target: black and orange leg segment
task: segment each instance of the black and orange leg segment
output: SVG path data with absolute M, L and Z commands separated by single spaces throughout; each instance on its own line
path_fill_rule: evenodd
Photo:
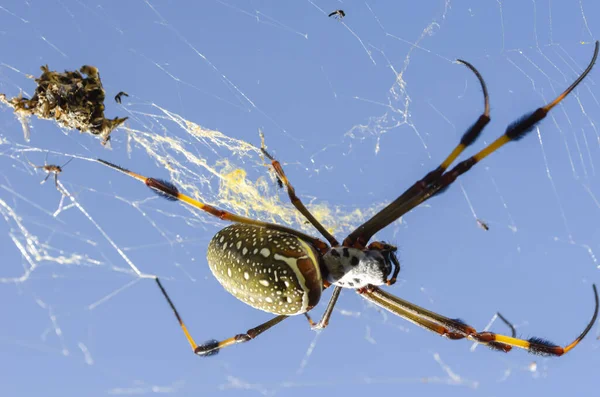
M 551 110 L 570 94 L 585 77 L 589 74 L 597 59 L 600 43 L 596 42 L 593 56 L 589 64 L 582 74 L 562 93 L 549 103 L 518 119 L 508 126 L 504 134 L 476 154 L 461 162 L 451 169 L 446 171 L 451 164 L 466 147 L 473 143 L 487 122 L 481 122 L 484 113 L 471 129 L 466 132 L 460 143 L 442 163 L 440 167 L 428 174 L 409 189 L 393 202 L 354 231 L 344 242 L 344 246 L 364 246 L 374 234 L 431 197 L 444 191 L 461 175 L 467 172 L 476 164 L 508 143 L 520 140 L 533 130 L 547 115 Z
M 297 195 L 294 188 L 289 181 L 279 161 L 269 154 L 266 150 L 263 141 L 263 145 L 261 148 L 262 153 L 271 161 L 271 164 L 276 173 L 278 179 L 278 183 L 285 185 L 290 199 L 295 208 L 314 226 L 329 243 L 332 246 L 339 246 L 339 243 L 322 225 L 310 212 L 305 206 Z
M 293 229 L 283 226 L 271 223 L 260 221 L 237 215 L 232 213 L 201 202 L 180 192 L 178 188 L 173 184 L 167 181 L 160 179 L 146 177 L 114 164 L 98 158 L 96 161 L 108 167 L 121 172 L 129 176 L 142 182 L 160 196 L 172 201 L 180 201 L 186 204 L 206 212 L 220 219 L 232 222 L 267 227 L 271 229 L 285 232 L 297 236 L 311 244 L 319 251 L 324 254 L 330 247 L 324 242 L 318 239 Z
M 493 349 L 508 352 L 514 347 L 524 349 L 531 353 L 544 356 L 561 356 L 574 348 L 589 332 L 597 319 L 599 307 L 598 289 L 593 285 L 595 304 L 593 316 L 581 334 L 571 343 L 563 347 L 552 343 L 542 338 L 533 337 L 526 340 L 514 337 L 514 327 L 507 322 L 513 330 L 513 336 L 508 336 L 491 332 L 480 332 L 460 320 L 448 318 L 401 299 L 374 286 L 370 286 L 356 291 L 365 299 L 421 327 L 453 340 L 466 339 L 485 345 Z
M 469 68 L 476 76 L 479 80 L 484 97 L 484 111 L 472 125 L 467 130 L 463 135 L 459 143 L 439 166 L 427 174 L 423 178 L 416 182 L 396 199 L 376 215 L 359 227 L 344 240 L 343 245 L 356 248 L 363 249 L 374 234 L 399 218 L 402 214 L 398 215 L 398 208 L 404 203 L 416 196 L 441 177 L 447 169 L 465 149 L 475 142 L 485 127 L 490 121 L 490 108 L 489 97 L 486 85 L 484 79 L 476 68 L 468 62 L 460 59 L 456 61 L 462 64 Z
M 235 335 L 235 336 L 221 341 L 213 340 L 207 342 L 202 345 L 195 348 L 194 353 L 201 356 L 209 356 L 217 354 L 222 348 L 241 343 L 249 342 L 264 332 L 268 330 L 287 318 L 289 317 L 285 315 L 279 315 L 264 323 L 263 323 L 256 327 L 250 329 L 244 333 Z
M 214 340 L 210 340 L 201 345 L 199 345 L 195 342 L 170 298 L 159 279 L 160 278 L 155 278 L 157 284 L 170 306 L 181 327 L 188 342 L 192 348 L 195 354 L 202 356 L 209 356 L 216 355 L 221 349 L 235 344 L 247 342 L 255 338 L 287 318 L 289 316 L 280 315 L 243 333 L 221 341 Z
M 584 71 L 568 88 L 549 103 L 518 119 L 507 127 L 505 133 L 479 152 L 471 157 L 459 163 L 451 170 L 442 176 L 440 182 L 439 187 L 435 194 L 446 188 L 457 179 L 457 177 L 468 171 L 476 164 L 511 141 L 518 141 L 534 130 L 537 125 L 546 117 L 549 112 L 572 92 L 590 72 L 596 61 L 599 51 L 600 43 L 596 42 L 593 56 L 591 61 Z

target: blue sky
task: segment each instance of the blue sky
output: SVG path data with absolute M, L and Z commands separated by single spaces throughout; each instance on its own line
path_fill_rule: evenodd
M 233 347 L 210 359 L 194 357 L 155 283 L 136 274 L 159 274 L 197 341 L 233 336 L 270 318 L 229 296 L 211 275 L 205 257 L 208 241 L 225 223 L 158 198 L 136 182 L 86 159 L 102 158 L 147 175 L 174 180 L 186 192 L 237 213 L 310 229 L 300 224 L 252 146 L 260 146 L 259 130 L 265 134 L 268 148 L 282 163 L 299 196 L 322 214 L 339 239 L 361 220 L 352 210 L 365 214 L 387 203 L 441 161 L 483 109 L 482 93 L 473 74 L 452 60 L 462 58 L 477 66 L 488 84 L 493 118 L 474 150 L 495 139 L 512 120 L 554 98 L 575 79 L 589 61 L 600 26 L 600 5 L 592 1 L 531 2 L 463 1 L 384 2 L 332 1 L 177 1 L 86 2 L 60 1 L 5 2 L 0 8 L 0 91 L 10 96 L 33 93 L 40 64 L 55 70 L 74 70 L 85 64 L 98 66 L 107 95 L 106 117 L 130 116 L 126 130 L 114 131 L 111 150 L 89 135 L 64 131 L 49 121 L 31 120 L 31 142 L 24 142 L 21 124 L 7 107 L 0 107 L 0 250 L 3 264 L 0 268 L 0 362 L 3 394 L 63 396 L 166 393 L 183 396 L 221 394 L 299 396 L 308 393 L 338 393 L 350 396 L 391 392 L 456 395 L 581 394 L 597 387 L 599 332 L 596 326 L 582 344 L 562 358 L 547 359 L 516 350 L 507 355 L 440 338 L 370 306 L 350 290 L 343 292 L 329 327 L 319 335 L 309 329 L 304 318 L 291 318 L 251 343 Z M 459 317 L 482 330 L 499 310 L 516 325 L 520 337 L 538 336 L 566 345 L 581 332 L 593 311 L 592 283 L 598 282 L 600 200 L 597 68 L 529 137 L 503 148 L 462 178 L 458 184 L 376 235 L 399 246 L 402 273 L 391 293 L 450 317 Z M 62 164 L 71 156 L 78 156 L 59 177 L 72 196 L 63 201 L 51 182 L 39 185 L 45 174 L 27 163 L 42 164 L 48 150 L 48 163 Z M 244 171 L 247 195 L 224 183 Z M 342 23 L 326 16 L 340 7 L 347 14 Z M 120 90 L 130 94 L 120 106 L 111 99 Z M 330 294 L 312 314 L 318 318 Z M 477 217 L 489 225 L 488 232 L 477 226 Z M 278 215 L 269 215 L 268 204 L 280 209 Z M 506 331 L 498 321 L 491 329 Z

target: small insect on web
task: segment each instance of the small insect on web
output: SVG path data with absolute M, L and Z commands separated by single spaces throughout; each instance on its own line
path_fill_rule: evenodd
M 340 9 L 339 9 L 332 12 L 328 15 L 328 17 L 332 17 L 332 15 L 335 19 L 342 20 L 346 15 L 344 11 Z
M 61 166 L 49 164 L 47 162 L 48 152 L 44 161 L 44 165 L 39 166 L 32 163 L 28 160 L 29 164 L 33 167 L 37 169 L 43 169 L 47 174 L 45 178 L 39 184 L 43 184 L 49 179 L 50 175 L 54 175 L 54 179 L 56 188 L 61 194 L 66 196 L 67 194 L 62 190 L 58 184 L 58 175 L 62 172 L 64 167 L 70 163 L 74 159 L 71 158 Z
M 368 242 L 375 234 L 420 204 L 445 191 L 461 176 L 482 160 L 509 142 L 522 139 L 589 74 L 597 59 L 600 43 L 596 41 L 593 57 L 584 72 L 561 94 L 549 103 L 509 124 L 504 134 L 475 154 L 449 169 L 463 151 L 475 142 L 491 119 L 488 92 L 483 78 L 474 66 L 463 60 L 457 61 L 472 71 L 479 80 L 484 96 L 484 110 L 477 120 L 464 134 L 459 143 L 439 165 L 407 189 L 395 200 L 357 228 L 340 243 L 311 213 L 296 194 L 280 163 L 262 147 L 262 152 L 269 160 L 278 178 L 286 188 L 291 203 L 322 236 L 327 242 L 287 227 L 237 215 L 201 202 L 180 192 L 174 184 L 154 178 L 149 178 L 102 160 L 96 160 L 102 164 L 143 182 L 154 191 L 171 200 L 177 200 L 233 224 L 219 231 L 208 244 L 207 261 L 213 274 L 226 290 L 240 300 L 253 307 L 276 315 L 272 319 L 245 332 L 220 341 L 214 339 L 199 346 L 193 339 L 171 299 L 159 279 L 154 279 L 168 302 L 195 354 L 205 356 L 216 354 L 221 349 L 231 345 L 250 341 L 291 316 L 304 314 L 313 328 L 321 329 L 327 326 L 342 288 L 353 289 L 366 300 L 427 330 L 452 340 L 467 339 L 499 351 L 508 352 L 514 347 L 524 349 L 531 353 L 546 356 L 561 356 L 574 348 L 589 333 L 597 318 L 600 304 L 596 285 L 592 286 L 595 304 L 592 318 L 576 339 L 564 347 L 535 336 L 526 340 L 515 337 L 514 326 L 510 336 L 485 331 L 480 332 L 463 321 L 446 317 L 413 304 L 382 290 L 378 286 L 393 285 L 400 270 L 396 247 L 382 241 Z M 332 286 L 334 291 L 319 323 L 314 323 L 308 314 L 319 302 L 323 290 Z
M 488 223 L 480 219 L 476 219 L 477 224 L 479 227 L 485 231 L 489 231 L 489 227 Z

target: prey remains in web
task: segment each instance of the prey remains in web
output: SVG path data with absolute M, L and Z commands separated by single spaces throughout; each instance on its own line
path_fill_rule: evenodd
M 395 200 L 347 236 L 341 245 L 311 213 L 296 194 L 280 163 L 262 147 L 262 152 L 269 160 L 278 178 L 286 188 L 292 204 L 317 230 L 327 242 L 287 227 L 241 216 L 198 201 L 180 192 L 176 186 L 168 181 L 146 177 L 102 160 L 97 161 L 144 183 L 158 194 L 170 200 L 179 201 L 234 224 L 219 231 L 209 243 L 207 257 L 212 273 L 227 291 L 250 306 L 277 315 L 272 319 L 245 332 L 223 340 L 212 340 L 200 345 L 195 342 L 172 301 L 159 279 L 154 279 L 170 306 L 195 354 L 202 356 L 214 355 L 227 346 L 250 341 L 291 316 L 304 314 L 314 329 L 321 329 L 327 326 L 342 288 L 352 288 L 365 299 L 423 328 L 452 340 L 465 339 L 485 345 L 494 350 L 508 352 L 517 347 L 534 354 L 549 356 L 561 356 L 574 348 L 589 332 L 597 318 L 599 307 L 597 288 L 593 285 L 595 305 L 591 320 L 575 340 L 563 347 L 538 337 L 523 339 L 515 337 L 514 328 L 511 336 L 484 331 L 480 332 L 460 320 L 446 317 L 413 304 L 382 290 L 380 286 L 394 284 L 400 269 L 395 246 L 379 241 L 368 243 L 372 236 L 417 206 L 450 187 L 459 176 L 465 173 L 482 160 L 508 143 L 522 139 L 590 73 L 598 55 L 600 42 L 596 42 L 593 57 L 586 69 L 565 91 L 549 103 L 523 116 L 508 126 L 504 134 L 472 156 L 450 168 L 461 153 L 477 139 L 490 120 L 490 107 L 486 85 L 480 73 L 469 62 L 458 60 L 475 74 L 481 85 L 484 96 L 484 111 L 477 120 L 464 134 L 459 143 L 442 163 L 411 186 Z M 319 303 L 323 290 L 333 286 L 333 292 L 321 320 L 316 324 L 307 313 Z
M 97 67 L 86 65 L 81 67 L 79 71 L 66 71 L 62 73 L 50 70 L 47 65 L 41 67 L 42 75 L 35 79 L 37 86 L 31 99 L 19 95 L 8 100 L 4 94 L 0 94 L 0 101 L 14 108 L 15 113 L 22 118 L 34 115 L 42 119 L 54 120 L 64 127 L 90 133 L 102 137 L 102 143 L 106 144 L 110 139 L 110 133 L 128 119 L 127 117 L 110 119 L 104 118 L 104 108 L 105 93 Z M 24 139 L 29 140 L 27 128 Z

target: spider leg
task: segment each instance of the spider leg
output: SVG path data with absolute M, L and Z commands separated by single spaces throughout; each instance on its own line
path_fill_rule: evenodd
M 206 212 L 220 219 L 237 223 L 257 225 L 284 232 L 297 236 L 311 244 L 317 249 L 323 253 L 329 249 L 328 245 L 324 242 L 318 239 L 290 228 L 279 225 L 256 220 L 231 213 L 201 202 L 180 192 L 175 185 L 163 180 L 153 178 L 149 178 L 133 172 L 121 167 L 97 158 L 98 162 L 108 167 L 119 171 L 127 175 L 144 183 L 154 191 L 160 195 L 170 200 L 179 201 Z
M 367 288 L 356 291 L 365 299 L 401 317 L 418 326 L 452 340 L 464 339 L 468 333 L 477 332 L 472 328 L 460 322 L 458 328 L 452 328 L 451 323 L 456 320 L 443 318 L 448 321 L 442 323 L 435 321 L 429 316 L 422 316 L 415 311 L 415 308 L 420 309 L 421 308 L 408 302 L 392 296 L 388 297 L 384 296 L 380 296 L 379 293 L 384 294 L 382 290 L 370 288 Z M 427 313 L 431 315 L 436 313 Z
M 272 166 L 281 182 L 286 186 L 289 198 L 296 209 L 320 232 L 322 236 L 326 238 L 331 246 L 339 246 L 339 243 L 321 224 L 310 212 L 304 205 L 301 200 L 297 196 L 294 188 L 289 181 L 279 161 L 277 160 L 268 153 L 264 147 L 260 147 L 262 152 L 271 162 Z
M 501 320 L 503 322 L 511 329 L 511 335 L 513 338 L 516 337 L 516 329 L 514 325 L 508 320 L 499 312 L 496 313 L 496 314 Z
M 462 152 L 469 146 L 474 143 L 490 120 L 490 110 L 489 97 L 485 81 L 477 69 L 469 63 L 463 60 L 458 60 L 458 62 L 466 66 L 475 74 L 479 81 L 484 95 L 484 111 L 479 117 L 475 123 L 471 125 L 463 135 L 459 143 L 439 166 L 427 174 L 423 178 L 416 182 L 395 200 L 374 216 L 350 234 L 344 241 L 343 246 L 353 246 L 357 248 L 363 248 L 374 234 L 385 227 L 404 214 L 396 209 L 420 193 L 434 181 L 438 179 Z
M 537 124 L 545 118 L 547 114 L 571 92 L 590 72 L 597 58 L 600 43 L 596 42 L 593 57 L 586 69 L 568 88 L 551 102 L 524 116 L 509 125 L 503 135 L 474 155 L 458 164 L 449 171 L 445 171 L 464 149 L 474 142 L 487 122 L 484 120 L 485 112 L 479 119 L 463 136 L 460 143 L 442 163 L 438 168 L 432 171 L 408 189 L 398 198 L 350 234 L 344 241 L 343 246 L 354 246 L 361 249 L 374 234 L 431 197 L 445 190 L 461 175 L 468 171 L 476 164 L 509 142 L 519 140 L 533 130 Z M 483 81 L 478 73 L 476 73 L 482 83 Z
M 331 297 L 324 313 L 321 319 L 318 323 L 315 323 L 309 315 L 306 312 L 305 315 L 309 322 L 311 329 L 316 330 L 320 330 L 325 328 L 328 326 L 330 317 L 331 317 L 333 310 L 341 292 L 342 287 L 335 286 Z
M 192 337 L 178 312 L 166 291 L 157 276 L 155 279 L 164 297 L 165 297 L 186 337 L 195 354 L 202 356 L 210 356 L 215 355 L 223 348 L 234 344 L 247 342 L 255 338 L 259 335 L 286 319 L 288 316 L 284 315 L 280 315 L 245 332 L 246 333 L 235 335 L 235 336 L 221 341 L 211 340 L 201 345 L 197 344 Z
M 466 338 L 475 342 L 487 345 L 493 349 L 508 352 L 513 346 L 524 349 L 531 353 L 546 356 L 560 356 L 570 351 L 584 338 L 591 329 L 597 318 L 599 307 L 599 300 L 596 286 L 593 285 L 595 304 L 594 314 L 584 330 L 574 341 L 564 347 L 556 345 L 544 339 L 533 337 L 527 340 L 490 332 L 478 332 L 472 327 L 459 320 L 451 319 L 425 309 L 401 299 L 374 286 L 370 286 L 356 291 L 365 299 L 417 325 L 451 339 L 461 339 Z

